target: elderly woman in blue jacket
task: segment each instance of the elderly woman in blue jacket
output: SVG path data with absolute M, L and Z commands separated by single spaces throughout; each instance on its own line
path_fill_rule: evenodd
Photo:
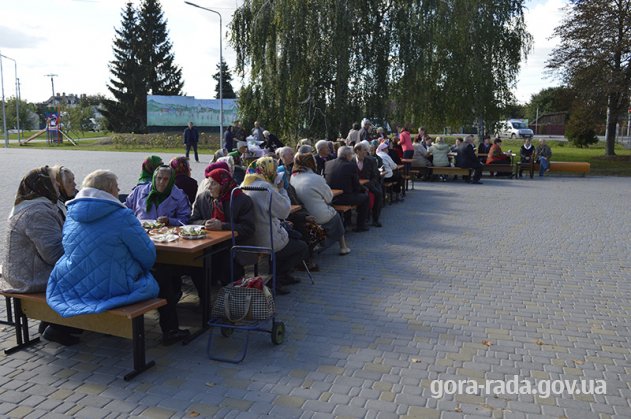
M 46 292 L 48 305 L 63 317 L 102 312 L 115 307 L 126 305 L 158 296 L 159 288 L 150 271 L 156 259 L 155 247 L 132 212 L 124 207 L 117 198 L 119 192 L 116 175 L 107 170 L 98 170 L 89 174 L 83 182 L 83 187 L 73 200 L 67 203 L 67 218 L 64 225 L 62 241 L 64 254 L 57 262 L 49 278 Z
M 188 223 L 191 213 L 191 205 L 187 196 L 182 190 L 175 185 L 175 171 L 169 166 L 165 165 L 161 165 L 153 172 L 152 182 L 136 186 L 127 198 L 125 205 L 133 211 L 137 218 L 141 220 L 148 219 L 152 219 L 167 225 L 177 226 Z

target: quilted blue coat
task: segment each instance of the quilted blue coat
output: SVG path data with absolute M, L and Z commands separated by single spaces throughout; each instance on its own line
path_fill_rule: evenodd
M 47 289 L 47 301 L 50 307 L 63 317 L 69 317 L 83 314 L 104 312 L 109 309 L 156 297 L 160 289 L 150 271 L 156 259 L 155 247 L 133 213 L 109 193 L 93 188 L 84 188 L 77 194 L 76 198 L 68 202 L 67 218 L 63 228 L 62 242 L 65 253 L 57 262 L 49 278 Z

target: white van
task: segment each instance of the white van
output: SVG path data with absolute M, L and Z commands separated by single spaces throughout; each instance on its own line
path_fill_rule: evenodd
M 512 120 L 506 120 L 498 122 L 497 134 L 503 137 L 509 137 L 513 139 L 518 137 L 525 138 L 532 138 L 534 134 L 532 130 L 528 128 L 527 123 L 521 120 L 510 119 Z

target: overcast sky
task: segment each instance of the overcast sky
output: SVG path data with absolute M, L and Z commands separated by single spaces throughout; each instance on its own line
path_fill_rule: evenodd
M 0 5 L 0 53 L 16 60 L 22 98 L 30 102 L 40 102 L 49 98 L 52 92 L 51 80 L 46 74 L 57 74 L 54 78 L 55 92 L 97 94 L 108 94 L 106 84 L 109 78 L 108 62 L 112 60 L 112 43 L 115 28 L 120 27 L 122 9 L 128 0 L 1 0 Z M 176 62 L 183 69 L 184 93 L 200 98 L 213 98 L 215 83 L 211 77 L 219 60 L 219 19 L 217 15 L 188 6 L 181 0 L 162 0 L 163 11 L 166 18 Z M 524 64 L 514 93 L 520 102 L 527 102 L 533 94 L 544 88 L 559 85 L 559 80 L 546 78 L 543 71 L 546 59 L 558 40 L 548 40 L 562 16 L 561 8 L 568 0 L 527 0 L 526 18 L 529 32 L 534 36 L 534 49 Z M 234 11 L 243 0 L 192 0 L 196 4 L 216 10 L 223 15 L 223 35 Z M 15 96 L 14 62 L 3 59 L 5 97 Z M 236 57 L 224 35 L 223 46 L 224 59 L 232 70 Z M 232 86 L 241 86 L 237 78 Z

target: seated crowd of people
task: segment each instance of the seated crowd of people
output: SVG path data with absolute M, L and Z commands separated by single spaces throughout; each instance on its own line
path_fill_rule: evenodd
M 204 180 L 199 183 L 192 177 L 188 157 L 175 157 L 166 165 L 159 156 L 149 156 L 142 164 L 138 182 L 128 194 L 120 195 L 117 176 L 109 170 L 97 170 L 87 175 L 78 192 L 73 173 L 64 166 L 40 167 L 32 170 L 21 180 L 9 218 L 0 288 L 5 291 L 24 293 L 45 292 L 49 306 L 64 317 L 93 313 L 159 296 L 168 302 L 159 309 L 159 321 L 165 345 L 188 337 L 189 331 L 180 328 L 176 307 L 182 295 L 182 276 L 189 276 L 199 291 L 204 277 L 201 268 L 156 264 L 156 248 L 139 221 L 151 219 L 168 226 L 201 225 L 207 230 L 237 231 L 237 243 L 272 248 L 275 253 L 277 280 L 276 293 L 282 295 L 289 293 L 287 286 L 300 282 L 292 273 L 298 269 L 318 271 L 317 256 L 338 243 L 340 256 L 351 253 L 345 236 L 354 223 L 353 232 L 366 232 L 371 227 L 382 227 L 381 213 L 384 203 L 385 183 L 392 188 L 393 202 L 403 201 L 403 183 L 401 159 L 413 159 L 417 166 L 448 166 L 450 147 L 439 137 L 433 142 L 421 127 L 413 143 L 407 128 L 403 128 L 396 139 L 390 139 L 380 129 L 372 139 L 368 124 L 355 124 L 346 140 L 338 144 L 323 139 L 313 144 L 304 139 L 294 148 L 282 146 L 269 149 L 261 156 L 253 156 L 242 141 L 237 141 L 233 149 L 218 149 L 204 172 Z M 248 260 L 230 257 L 228 250 L 212 255 L 213 277 L 224 285 L 243 277 Z M 474 152 L 473 137 L 469 136 L 456 147 L 456 166 L 474 168 L 471 183 L 479 182 L 481 162 Z M 77 344 L 80 330 L 41 322 L 40 331 L 45 339 L 68 345 Z M 522 161 L 538 156 L 543 171 L 550 156 L 549 147 L 534 151 L 528 139 L 522 148 Z M 487 150 L 487 165 L 502 160 L 500 141 Z M 351 206 L 355 211 L 339 211 L 337 205 Z M 269 132 L 263 131 L 261 137 L 269 140 Z M 248 187 L 269 191 L 265 195 Z M 271 235 L 270 228 L 268 208 L 271 212 Z

